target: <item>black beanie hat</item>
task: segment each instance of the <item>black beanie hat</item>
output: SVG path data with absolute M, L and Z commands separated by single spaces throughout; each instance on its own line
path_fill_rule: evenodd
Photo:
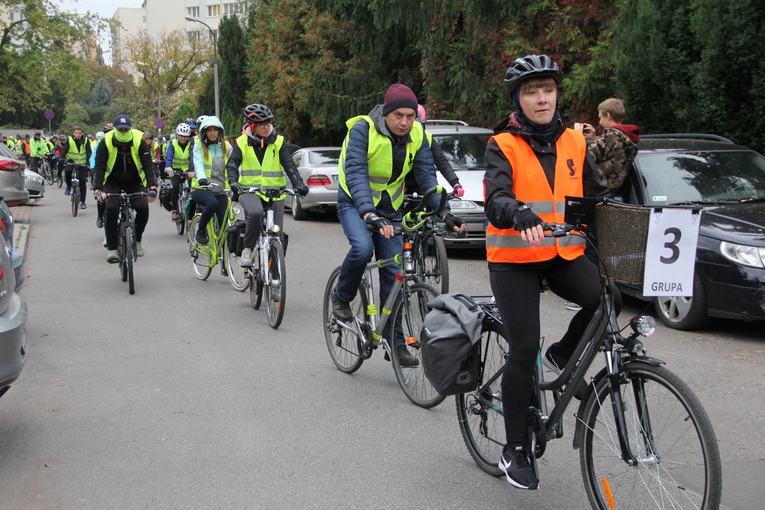
M 397 109 L 405 107 L 410 108 L 417 112 L 418 104 L 417 98 L 411 89 L 405 85 L 401 84 L 395 84 L 390 86 L 386 93 L 384 98 L 383 115 L 384 116 Z

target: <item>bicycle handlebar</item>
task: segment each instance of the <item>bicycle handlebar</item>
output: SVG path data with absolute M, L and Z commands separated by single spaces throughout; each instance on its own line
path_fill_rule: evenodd
M 282 187 L 278 188 L 262 188 L 258 186 L 254 186 L 250 187 L 245 187 L 245 193 L 255 193 L 261 198 L 269 202 L 274 201 L 285 195 L 295 196 L 297 194 L 295 190 L 291 188 Z
M 402 220 L 402 227 L 407 231 L 413 231 L 418 229 L 425 224 L 428 218 L 439 215 L 443 212 L 447 201 L 448 195 L 442 186 L 436 185 L 425 192 L 416 207 L 405 214 Z M 425 211 L 428 201 L 433 194 L 440 193 L 439 205 L 436 210 L 430 211 Z M 416 199 L 416 194 L 412 197 Z
M 545 237 L 551 237 L 556 238 L 563 237 L 570 234 L 572 232 L 576 232 L 577 234 L 588 234 L 589 230 L 585 227 L 581 225 L 575 225 L 559 223 L 549 223 L 543 222 L 542 226 L 545 233 Z

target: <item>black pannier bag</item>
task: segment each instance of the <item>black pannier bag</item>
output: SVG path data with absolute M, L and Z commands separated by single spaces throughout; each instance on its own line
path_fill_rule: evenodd
M 244 248 L 244 238 L 246 226 L 246 221 L 242 220 L 236 220 L 229 228 L 227 234 L 227 243 L 229 252 L 235 254 L 236 256 L 240 256 Z
M 167 211 L 173 211 L 172 196 L 172 188 L 171 184 L 161 184 L 158 195 L 160 203 Z
M 457 293 L 440 294 L 426 305 L 430 310 L 426 315 L 420 337 L 421 351 L 424 373 L 436 391 L 445 396 L 468 392 L 476 388 L 481 368 L 481 329 L 484 313 L 480 306 L 469 296 Z

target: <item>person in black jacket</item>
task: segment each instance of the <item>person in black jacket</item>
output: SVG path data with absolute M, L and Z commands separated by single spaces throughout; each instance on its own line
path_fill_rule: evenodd
M 146 192 L 148 187 L 147 197 L 132 198 L 131 204 L 136 213 L 135 217 L 136 235 L 136 255 L 141 258 L 145 253 L 142 243 L 142 236 L 149 219 L 149 204 L 155 200 L 157 195 L 157 177 L 153 169 L 153 160 L 149 149 L 140 131 L 132 129 L 132 123 L 126 115 L 118 115 L 113 122 L 115 128 L 105 135 L 96 152 L 94 194 L 97 201 L 106 203 L 106 216 L 105 227 L 108 253 L 106 262 L 115 263 L 120 260 L 117 252 L 119 231 L 118 212 L 120 202 L 118 198 L 106 198 L 106 194 L 124 192 L 129 193 Z

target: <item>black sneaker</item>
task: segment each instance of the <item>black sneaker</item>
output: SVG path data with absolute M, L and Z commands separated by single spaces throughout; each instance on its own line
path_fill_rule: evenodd
M 332 311 L 336 318 L 343 322 L 351 322 L 353 319 L 353 315 L 350 306 L 350 304 L 342 301 L 338 298 L 333 290 L 331 293 Z
M 516 488 L 534 490 L 538 488 L 539 481 L 525 448 L 522 446 L 518 446 L 513 449 L 505 449 L 497 466 L 504 472 L 509 483 Z
M 559 351 L 559 347 L 558 343 L 553 343 L 547 350 L 542 360 L 544 365 L 553 372 L 559 375 L 568 362 L 570 357 L 562 355 Z
M 207 228 L 203 229 L 199 228 L 197 232 L 195 238 L 197 243 L 201 245 L 205 245 L 209 244 L 209 240 L 208 235 L 206 231 L 206 229 Z
M 407 347 L 403 345 L 399 345 L 397 348 L 397 353 L 399 364 L 402 366 L 410 367 L 414 367 L 419 365 L 419 361 L 408 351 Z
M 101 216 L 97 216 L 96 221 L 96 225 L 98 229 L 103 228 L 103 219 Z

